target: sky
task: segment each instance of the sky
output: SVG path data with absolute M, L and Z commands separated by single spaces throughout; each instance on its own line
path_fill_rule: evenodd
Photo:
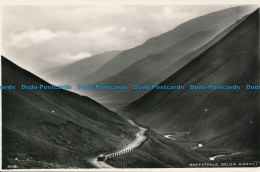
M 180 24 L 190 19 L 216 11 L 234 6 L 234 5 L 177 6 L 171 5 L 126 5 L 122 6 L 118 5 L 104 5 L 64 6 L 46 6 L 5 6 L 2 10 L 2 41 L 3 55 L 25 69 L 34 72 L 49 68 L 74 62 L 80 59 L 90 57 L 95 54 L 113 50 L 123 50 L 132 48 L 143 43 L 148 39 L 173 29 Z

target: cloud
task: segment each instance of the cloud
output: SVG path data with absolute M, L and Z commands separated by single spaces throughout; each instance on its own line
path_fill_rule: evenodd
M 3 42 L 3 54 L 21 66 L 31 71 L 34 71 L 75 61 L 93 54 L 97 54 L 106 51 L 128 49 L 143 43 L 150 38 L 161 34 L 172 29 L 178 25 L 192 18 L 214 11 L 230 7 L 228 6 L 202 6 L 196 7 L 192 6 L 154 5 L 110 5 L 90 5 L 88 6 L 6 6 L 2 8 L 3 18 L 2 24 Z
M 33 44 L 38 44 L 45 43 L 45 42 L 54 38 L 60 35 L 62 35 L 65 33 L 55 33 L 47 29 L 41 29 L 39 30 L 31 30 L 20 33 L 15 33 L 10 36 L 10 40 L 9 43 L 11 46 L 15 46 L 28 47 L 32 45 Z
M 122 32 L 123 32 L 127 31 L 127 28 L 125 27 L 121 27 L 119 31 Z
M 87 58 L 92 56 L 92 54 L 88 52 L 81 52 L 77 54 L 72 54 L 74 55 L 70 54 L 66 54 L 65 57 L 66 58 L 70 60 L 72 59 L 75 60 L 80 60 L 84 58 Z

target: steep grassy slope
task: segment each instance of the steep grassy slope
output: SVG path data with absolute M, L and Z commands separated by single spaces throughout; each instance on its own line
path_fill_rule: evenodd
M 112 84 L 116 83 L 120 84 L 124 84 L 128 85 L 134 83 L 140 83 L 141 81 L 145 81 L 149 79 L 153 76 L 157 74 L 158 72 L 162 71 L 178 60 L 181 57 L 186 54 L 186 53 L 201 47 L 202 45 L 213 37 L 215 33 L 215 31 L 202 31 L 200 32 L 195 34 L 185 39 L 184 39 L 170 47 L 162 51 L 158 54 L 153 54 L 146 57 L 137 62 L 130 66 L 126 69 L 119 73 L 113 76 L 99 82 L 97 83 L 100 84 Z
M 100 153 L 119 149 L 132 140 L 137 129 L 121 117 L 105 108 L 101 105 L 87 97 L 81 96 L 65 90 L 22 90 L 20 85 L 49 85 L 48 83 L 27 71 L 17 66 L 2 56 L 2 85 L 16 85 L 16 90 L 2 90 L 2 108 L 3 130 L 3 168 L 8 168 L 9 165 L 17 165 L 17 168 L 58 168 L 65 167 L 69 168 L 74 167 L 83 168 L 91 167 L 87 160 L 89 158 L 95 156 Z
M 203 31 L 195 34 L 191 36 L 164 50 L 158 54 L 150 55 L 138 61 L 123 71 L 118 74 L 94 84 L 113 85 L 128 85 L 130 89 L 126 90 L 107 90 L 104 94 L 104 90 L 94 90 L 91 92 L 95 92 L 95 96 L 104 96 L 102 97 L 96 97 L 96 100 L 100 101 L 104 105 L 110 108 L 120 112 L 120 109 L 141 97 L 150 90 L 137 90 L 133 89 L 133 84 L 142 85 L 157 85 L 169 77 L 193 59 L 213 45 L 225 36 L 238 25 L 246 18 L 246 16 L 241 19 L 237 21 L 222 32 L 209 41 L 209 39 L 213 37 L 215 32 L 213 31 Z M 203 45 L 206 41 L 208 44 Z
M 202 16 L 193 19 L 186 22 L 182 24 L 170 31 L 156 37 L 152 38 L 148 40 L 143 44 L 128 50 L 124 51 L 108 62 L 100 67 L 99 69 L 90 75 L 81 78 L 75 81 L 75 83 L 94 83 L 102 80 L 117 74 L 136 62 L 151 54 L 156 54 L 165 49 L 176 44 L 176 43 L 197 33 L 208 30 L 214 31 L 214 35 L 220 32 L 229 26 L 237 20 L 249 13 L 252 9 L 251 7 L 243 6 L 241 7 L 236 7 L 223 10 L 215 12 Z M 210 38 L 213 35 L 209 35 Z
M 114 103 L 113 107 L 118 107 L 118 103 L 123 104 L 130 103 L 142 96 L 145 92 L 144 90 L 140 91 L 133 91 L 133 84 L 140 84 L 150 79 L 154 76 L 166 69 L 177 61 L 183 56 L 187 53 L 196 49 L 200 48 L 203 44 L 211 39 L 215 35 L 216 31 L 202 31 L 189 37 L 182 40 L 170 47 L 164 50 L 157 54 L 152 54 L 138 61 L 127 68 L 121 72 L 111 77 L 105 79 L 93 84 L 108 85 L 128 85 L 130 89 L 126 90 L 91 90 L 95 96 L 104 96 L 106 102 L 100 102 L 109 104 Z
M 235 25 L 241 17 L 249 12 L 251 8 L 245 7 L 235 7 L 202 16 L 184 23 L 171 31 L 149 40 L 142 45 L 130 50 L 124 51 L 99 69 L 87 77 L 83 77 L 75 82 L 73 83 L 111 85 L 128 85 L 130 89 L 124 90 L 72 90 L 80 94 L 89 96 L 96 100 L 110 109 L 117 111 L 128 104 L 136 100 L 149 91 L 145 90 L 133 90 L 133 84 L 158 84 L 167 78 L 173 73 L 172 70 L 174 70 L 190 61 L 192 58 L 196 57 L 198 53 L 202 51 L 202 47 L 208 44 L 214 37 L 225 29 L 229 30 L 230 25 Z M 109 74 L 122 66 L 126 67 L 109 77 Z M 234 17 L 227 16 L 224 18 L 230 18 L 227 20 L 219 19 L 220 16 L 228 15 L 228 14 Z M 140 53 L 147 53 L 139 57 Z M 129 54 L 126 56 L 120 56 L 124 54 Z M 150 52 L 148 53 L 146 48 L 148 48 Z M 134 52 L 138 49 L 138 53 Z M 236 17 L 233 16 L 236 12 Z M 98 75 L 101 75 L 100 80 Z M 153 46 L 159 46 L 156 48 Z
M 189 167 L 189 163 L 200 162 L 209 162 L 209 159 L 199 154 L 194 150 L 192 150 L 182 144 L 176 142 L 163 137 L 152 130 L 147 133 L 149 137 L 147 141 L 137 149 L 130 153 L 115 158 L 117 161 L 126 163 L 127 166 L 131 168 L 155 168 L 176 167 Z
M 249 16 L 224 37 L 163 82 L 159 85 L 176 85 L 180 84 L 184 86 L 185 90 L 153 90 L 124 109 L 127 116 L 129 116 L 144 124 L 165 132 L 180 131 L 191 131 L 191 135 L 195 138 L 204 141 L 206 145 L 219 148 L 222 147 L 229 149 L 241 151 L 252 150 L 257 153 L 259 133 L 259 94 L 257 90 L 245 90 L 245 84 L 259 85 L 259 10 L 249 15 Z M 189 90 L 189 84 L 200 85 L 239 85 L 243 88 L 239 90 Z M 256 154 L 250 155 L 252 160 L 256 158 Z

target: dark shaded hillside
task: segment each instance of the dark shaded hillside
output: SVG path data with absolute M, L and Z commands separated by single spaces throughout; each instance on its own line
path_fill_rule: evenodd
M 245 16 L 230 26 L 222 32 L 216 36 L 214 35 L 215 31 L 202 31 L 191 36 L 164 50 L 158 54 L 150 55 L 135 63 L 123 71 L 118 74 L 108 78 L 95 84 L 112 85 L 129 85 L 130 88 L 127 90 L 107 90 L 106 92 L 103 90 L 90 90 L 97 95 L 102 96 L 103 101 L 99 102 L 112 109 L 115 108 L 115 110 L 120 112 L 120 109 L 141 97 L 150 90 L 133 90 L 133 84 L 144 85 L 157 85 L 169 77 L 193 59 L 213 45 L 225 36 L 245 19 L 248 16 Z M 214 36 L 214 39 L 208 40 Z M 99 101 L 99 97 L 95 99 Z M 204 45 L 205 41 L 208 43 Z
M 119 149 L 132 140 L 137 129 L 121 117 L 105 108 L 101 105 L 87 97 L 78 95 L 74 93 L 64 90 L 22 90 L 20 85 L 49 85 L 48 83 L 27 71 L 17 66 L 2 56 L 2 85 L 16 85 L 16 90 L 2 90 L 2 109 L 3 131 L 3 168 L 8 168 L 8 165 L 17 165 L 17 168 L 61 168 L 63 167 L 70 168 L 74 167 L 81 168 L 93 167 L 88 163 L 87 159 L 100 153 Z
M 130 103 L 139 98 L 145 94 L 145 90 L 133 90 L 133 84 L 141 84 L 161 72 L 184 56 L 187 53 L 194 50 L 199 48 L 205 43 L 215 36 L 216 31 L 202 31 L 189 37 L 182 40 L 157 54 L 152 54 L 138 61 L 127 68 L 121 72 L 111 77 L 105 79 L 94 84 L 105 85 L 128 85 L 130 89 L 126 90 L 91 90 L 92 94 L 95 94 L 95 96 L 105 96 L 106 101 L 110 106 L 118 108 L 118 104 L 125 104 Z M 161 82 L 155 82 L 151 84 L 156 84 Z M 114 105 L 111 104 L 114 103 Z
M 128 167 L 133 168 L 156 168 L 185 167 L 189 167 L 189 163 L 200 162 L 209 162 L 209 159 L 199 154 L 194 150 L 192 150 L 182 144 L 176 142 L 168 139 L 167 139 L 152 130 L 148 132 L 149 137 L 147 141 L 138 149 L 128 154 L 123 155 L 115 158 L 118 162 L 125 162 Z
M 174 73 L 181 69 L 184 66 L 189 62 L 205 51 L 216 43 L 221 39 L 224 37 L 244 20 L 247 16 L 244 16 L 244 17 L 237 21 L 222 32 L 216 36 L 206 44 L 197 49 L 193 51 L 192 51 L 178 60 L 173 64 L 161 72 L 154 76 L 150 79 L 144 82 L 144 85 L 147 85 L 158 84 L 162 82 L 172 75 Z
M 259 12 L 258 10 L 251 14 L 228 34 L 163 82 L 159 85 L 176 85 L 180 84 L 184 86 L 185 90 L 153 90 L 124 109 L 126 115 L 136 120 L 141 123 L 165 132 L 184 131 L 191 131 L 191 136 L 203 142 L 206 147 L 222 148 L 244 152 L 250 152 L 247 158 L 253 160 L 257 158 L 257 153 L 259 142 L 259 94 L 257 90 L 245 90 L 245 84 L 259 85 Z M 198 85 L 239 85 L 243 87 L 239 90 L 189 90 L 189 84 Z
M 202 31 L 198 33 L 196 33 L 190 37 L 184 39 L 170 47 L 164 50 L 157 54 L 153 54 L 146 57 L 130 66 L 129 67 L 118 74 L 101 81 L 97 83 L 100 84 L 112 84 L 116 83 L 120 84 L 124 84 L 128 85 L 134 83 L 138 84 L 139 83 L 147 80 L 161 71 L 162 71 L 178 60 L 181 57 L 186 54 L 186 53 L 201 47 L 202 45 L 213 37 L 215 33 L 215 31 Z
M 94 83 L 102 80 L 117 74 L 136 62 L 144 58 L 149 55 L 158 53 L 169 47 L 174 45 L 180 41 L 202 31 L 209 30 L 214 30 L 216 34 L 222 31 L 239 19 L 252 11 L 252 7 L 246 6 L 242 6 L 240 7 L 235 7 L 215 12 L 202 16 L 193 19 L 185 22 L 172 30 L 156 37 L 154 37 L 148 40 L 143 44 L 128 50 L 124 51 L 108 62 L 100 67 L 99 69 L 90 75 L 85 76 L 76 80 L 75 79 L 75 83 Z

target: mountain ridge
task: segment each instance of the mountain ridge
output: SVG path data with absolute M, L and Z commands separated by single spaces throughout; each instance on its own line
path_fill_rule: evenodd
M 115 51 L 109 51 L 99 54 L 94 55 L 90 57 L 79 60 L 75 62 L 45 70 L 39 72 L 37 73 L 45 79 L 54 84 L 69 84 L 75 77 L 79 78 L 85 75 L 91 74 L 92 73 L 105 63 L 113 58 L 117 55 L 121 53 L 123 51 L 117 50 L 113 50 Z
M 150 39 L 143 44 L 130 49 L 124 51 L 120 54 L 104 65 L 94 73 L 88 76 L 79 79 L 74 82 L 79 83 L 85 81 L 89 83 L 94 83 L 108 77 L 113 75 L 123 70 L 126 66 L 130 66 L 130 65 L 146 56 L 160 51 L 174 44 L 182 39 L 195 32 L 206 29 L 199 24 L 195 24 L 199 21 L 196 20 L 203 21 L 206 17 L 208 22 L 211 22 L 211 27 L 221 27 L 218 25 L 227 25 L 225 26 L 221 26 L 225 28 L 229 26 L 230 21 L 232 21 L 240 16 L 245 16 L 240 13 L 246 13 L 249 11 L 248 7 L 242 7 L 235 7 L 208 14 L 207 15 L 190 20 L 176 27 L 172 30 L 156 37 Z M 221 16 L 219 18 L 215 16 L 217 14 Z M 167 37 L 167 40 L 162 39 Z M 230 16 L 228 17 L 222 17 L 224 16 Z M 194 27 L 190 27 L 191 24 Z M 185 25 L 185 29 L 183 28 Z M 221 24 L 219 23 L 224 22 Z
M 259 84 L 259 9 L 251 14 L 229 33 L 197 57 L 188 63 L 170 77 L 163 81 L 160 85 L 165 85 L 180 84 L 185 86 L 187 90 L 152 90 L 123 110 L 126 116 L 136 119 L 138 122 L 156 129 L 161 132 L 173 132 L 190 131 L 192 137 L 203 140 L 210 147 L 220 147 L 221 143 L 229 149 L 237 150 L 256 150 L 259 140 L 258 125 L 259 117 L 259 106 L 258 102 L 259 96 L 258 92 L 253 90 L 249 91 L 244 89 L 238 90 L 189 90 L 189 84 L 198 85 L 232 85 Z M 251 159 L 257 157 L 257 152 L 255 151 L 254 155 L 250 154 Z M 244 126 L 243 135 L 235 130 L 242 131 L 240 126 Z M 232 140 L 225 140 L 229 137 L 233 137 Z M 232 125 L 236 129 L 229 130 Z
M 95 72 L 88 76 L 78 79 L 72 83 L 76 86 L 77 84 L 106 85 L 128 85 L 129 89 L 124 91 L 120 90 L 75 90 L 76 93 L 89 96 L 101 103 L 111 110 L 119 112 L 123 107 L 139 98 L 147 92 L 147 90 L 132 90 L 132 84 L 143 84 L 141 83 L 156 85 L 158 84 L 168 77 L 172 73 L 165 71 L 170 69 L 171 65 L 175 65 L 174 70 L 188 61 L 201 51 L 200 49 L 207 44 L 218 35 L 242 18 L 246 12 L 247 7 L 235 7 L 211 13 L 188 21 L 178 26 L 174 29 L 165 33 L 168 37 L 164 35 L 173 42 L 166 41 L 162 45 L 168 45 L 158 51 L 150 52 L 145 56 L 140 57 L 140 59 L 132 63 L 125 62 L 138 57 L 141 52 L 134 54 L 135 48 L 141 50 L 143 45 L 145 51 L 145 46 L 150 47 L 150 40 L 145 43 L 132 49 L 124 51 L 112 60 L 117 64 L 113 67 L 107 68 L 107 71 L 103 70 L 104 66 L 108 67 L 111 62 L 111 60 L 102 66 Z M 125 68 L 111 76 L 106 76 L 112 71 L 123 65 Z M 122 56 L 122 60 L 118 59 L 123 54 L 127 52 L 134 53 L 129 58 Z M 157 39 L 162 40 L 159 35 L 153 39 L 154 44 L 161 45 L 160 41 L 156 42 Z M 183 32 L 179 36 L 180 29 L 178 28 L 183 28 Z M 175 34 L 179 38 L 173 39 Z M 190 27 L 194 24 L 197 27 Z M 226 16 L 224 21 L 222 16 Z M 200 20 L 199 24 L 195 22 Z M 98 75 L 103 76 L 100 79 Z M 149 45 L 145 45 L 149 41 Z M 234 17 L 229 18 L 230 15 Z M 175 29 L 179 30 L 178 33 Z M 188 55 L 192 56 L 187 58 Z M 171 33 L 173 36 L 169 36 Z

